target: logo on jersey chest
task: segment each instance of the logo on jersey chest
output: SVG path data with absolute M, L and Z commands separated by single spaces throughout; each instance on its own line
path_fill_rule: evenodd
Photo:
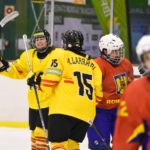
M 114 79 L 116 84 L 116 90 L 117 94 L 123 94 L 125 89 L 127 85 L 127 80 L 126 73 L 122 73 L 120 74 L 119 74 L 115 76 L 114 75 Z

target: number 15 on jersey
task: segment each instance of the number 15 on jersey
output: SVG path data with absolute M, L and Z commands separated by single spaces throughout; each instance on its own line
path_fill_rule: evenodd
M 74 76 L 77 77 L 78 84 L 79 88 L 79 95 L 81 96 L 85 96 L 85 93 L 89 99 L 92 100 L 93 90 L 93 89 L 92 85 L 87 81 L 91 81 L 92 79 L 92 75 L 79 72 L 74 72 Z

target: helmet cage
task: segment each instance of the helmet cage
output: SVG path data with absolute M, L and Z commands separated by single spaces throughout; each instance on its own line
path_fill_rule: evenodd
M 114 65 L 116 65 L 120 64 L 120 63 L 122 59 L 123 57 L 124 59 L 124 48 L 120 48 L 120 49 L 116 51 L 119 51 L 119 56 L 113 57 L 112 58 L 111 54 L 107 54 L 109 62 Z M 111 52 L 115 51 L 117 50 L 113 50 Z
M 124 59 L 124 45 L 122 40 L 117 36 L 112 34 L 109 34 L 104 36 L 100 39 L 99 44 L 99 46 L 102 53 L 102 57 L 106 59 L 109 62 L 114 65 L 118 65 L 121 61 L 123 57 Z M 113 56 L 112 54 L 116 52 L 114 51 L 118 51 L 117 54 L 119 56 Z M 106 51 L 104 54 L 104 50 Z

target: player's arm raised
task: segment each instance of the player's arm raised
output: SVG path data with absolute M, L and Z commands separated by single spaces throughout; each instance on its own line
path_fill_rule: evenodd
M 17 79 L 21 79 L 26 78 L 27 75 L 29 71 L 27 70 L 29 70 L 28 65 L 26 60 L 26 56 L 24 52 L 20 57 L 20 58 L 15 61 L 14 61 L 10 63 L 1 57 L 0 62 L 1 66 L 0 64 L 0 74 L 11 78 Z

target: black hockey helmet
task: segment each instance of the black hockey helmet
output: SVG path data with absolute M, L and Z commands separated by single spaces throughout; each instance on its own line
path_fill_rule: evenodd
M 44 53 L 50 45 L 51 44 L 51 40 L 50 33 L 45 29 L 37 29 L 33 35 L 31 40 L 32 44 L 32 47 L 36 48 L 39 53 Z M 39 49 L 40 48 L 37 48 L 35 44 L 35 40 L 36 38 L 40 38 L 41 37 L 45 37 L 47 41 L 47 46 Z
M 84 39 L 82 33 L 80 31 L 74 30 L 69 30 L 65 32 L 65 33 L 62 37 L 63 47 L 64 49 L 73 50 L 73 51 L 76 50 L 82 50 L 83 43 Z

